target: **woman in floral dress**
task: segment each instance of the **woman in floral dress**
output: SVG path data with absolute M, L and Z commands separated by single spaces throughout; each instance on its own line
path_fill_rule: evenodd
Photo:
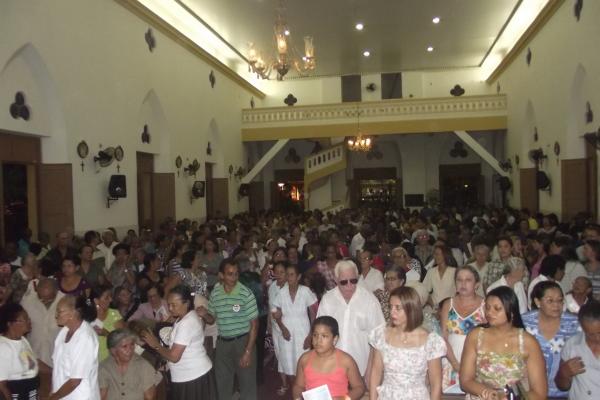
M 486 297 L 485 310 L 486 324 L 471 331 L 466 340 L 461 361 L 460 376 L 461 389 L 467 393 L 466 399 L 498 400 L 505 399 L 507 389 L 515 386 L 526 392 L 528 400 L 545 400 L 547 395 L 547 384 L 544 359 L 539 345 L 535 338 L 525 331 L 519 311 L 517 297 L 509 287 L 503 286 L 490 291 Z
M 370 376 L 369 389 L 370 400 L 426 400 L 431 399 L 440 400 L 442 395 L 442 372 L 441 359 L 446 353 L 446 347 L 444 341 L 437 333 L 429 332 L 421 327 L 423 319 L 422 306 L 419 296 L 413 288 L 407 287 L 401 287 L 392 291 L 390 295 L 390 313 L 391 323 L 382 325 L 374 329 L 369 336 L 369 343 L 374 348 L 373 355 L 373 362 Z M 427 377 L 429 382 L 429 389 L 426 382 Z

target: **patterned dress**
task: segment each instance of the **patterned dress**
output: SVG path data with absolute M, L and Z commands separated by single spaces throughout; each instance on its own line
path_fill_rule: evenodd
M 548 397 L 568 397 L 568 392 L 559 391 L 554 380 L 559 368 L 561 351 L 568 339 L 581 331 L 581 328 L 577 316 L 569 313 L 562 314 L 559 328 L 554 337 L 548 341 L 539 330 L 539 311 L 535 310 L 522 315 L 523 322 L 528 333 L 534 336 L 540 345 L 545 361 L 547 374 L 548 388 Z
M 519 347 L 518 352 L 511 352 L 501 353 L 480 350 L 485 328 L 479 328 L 477 339 L 476 374 L 476 381 L 495 389 L 501 390 L 507 385 L 512 385 L 521 382 L 528 389 L 526 367 L 526 361 L 524 355 L 524 344 L 523 329 L 519 329 Z M 467 393 L 466 400 L 476 400 L 481 398 Z
M 428 365 L 428 361 L 442 357 L 446 354 L 446 347 L 443 339 L 438 334 L 430 332 L 424 345 L 408 348 L 400 348 L 388 344 L 385 337 L 386 324 L 382 324 L 369 333 L 369 344 L 381 353 L 383 361 L 383 380 L 381 385 L 377 387 L 378 400 L 428 400 L 430 396 L 426 381 Z
M 448 342 L 451 347 L 456 359 L 460 362 L 461 357 L 466 337 L 471 330 L 477 326 L 486 322 L 484 311 L 484 302 L 475 310 L 470 314 L 465 317 L 461 316 L 454 307 L 453 302 L 453 297 L 450 300 L 450 307 L 448 313 L 446 326 L 448 331 Z M 458 371 L 454 371 L 446 357 L 443 361 L 443 390 L 447 393 L 462 393 L 459 386 Z

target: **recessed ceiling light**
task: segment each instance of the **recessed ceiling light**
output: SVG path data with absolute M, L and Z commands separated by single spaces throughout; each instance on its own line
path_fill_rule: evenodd
M 434 17 L 432 20 L 432 21 L 434 24 L 438 24 L 440 21 L 440 17 Z
M 427 49 L 428 52 L 432 52 L 434 51 L 434 47 L 432 46 L 428 46 Z
M 365 28 L 364 27 L 363 23 L 360 23 L 360 22 L 356 24 L 355 27 L 356 30 L 361 31 Z
M 285 35 L 288 36 L 290 35 L 290 31 L 286 29 L 284 32 Z
M 371 53 L 370 52 L 369 50 L 365 50 L 363 53 L 364 58 L 365 57 L 369 57 Z

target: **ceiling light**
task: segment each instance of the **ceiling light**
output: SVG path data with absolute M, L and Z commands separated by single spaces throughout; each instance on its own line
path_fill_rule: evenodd
M 355 27 L 356 30 L 361 31 L 365 28 L 364 27 L 363 23 L 360 23 L 360 22 L 356 24 Z
M 440 17 L 434 17 L 432 20 L 432 21 L 434 24 L 438 24 L 440 21 Z
M 427 49 L 428 52 L 433 52 L 434 48 L 433 46 L 428 46 Z
M 290 31 L 286 29 L 284 32 L 285 37 L 286 36 L 289 36 L 290 35 Z
M 364 58 L 365 57 L 369 57 L 371 53 L 370 52 L 369 50 L 365 50 L 363 53 Z

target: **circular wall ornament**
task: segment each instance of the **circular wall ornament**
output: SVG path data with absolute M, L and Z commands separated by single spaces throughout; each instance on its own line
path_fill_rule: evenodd
M 86 142 L 85 141 L 81 141 L 77 146 L 77 153 L 80 158 L 82 158 L 82 159 L 87 157 L 89 153 L 89 148 Z
M 121 161 L 123 160 L 124 156 L 124 151 L 122 147 L 121 146 L 117 146 L 115 149 L 114 154 L 116 160 L 120 162 Z
M 554 144 L 554 149 L 553 147 L 555 155 L 558 156 L 560 155 L 560 145 L 558 141 L 557 140 Z
M 181 168 L 182 164 L 182 160 L 181 156 L 177 156 L 176 161 L 175 159 L 175 164 L 177 168 Z
M 520 158 L 518 154 L 516 155 L 515 156 L 515 164 L 518 166 L 520 162 Z

